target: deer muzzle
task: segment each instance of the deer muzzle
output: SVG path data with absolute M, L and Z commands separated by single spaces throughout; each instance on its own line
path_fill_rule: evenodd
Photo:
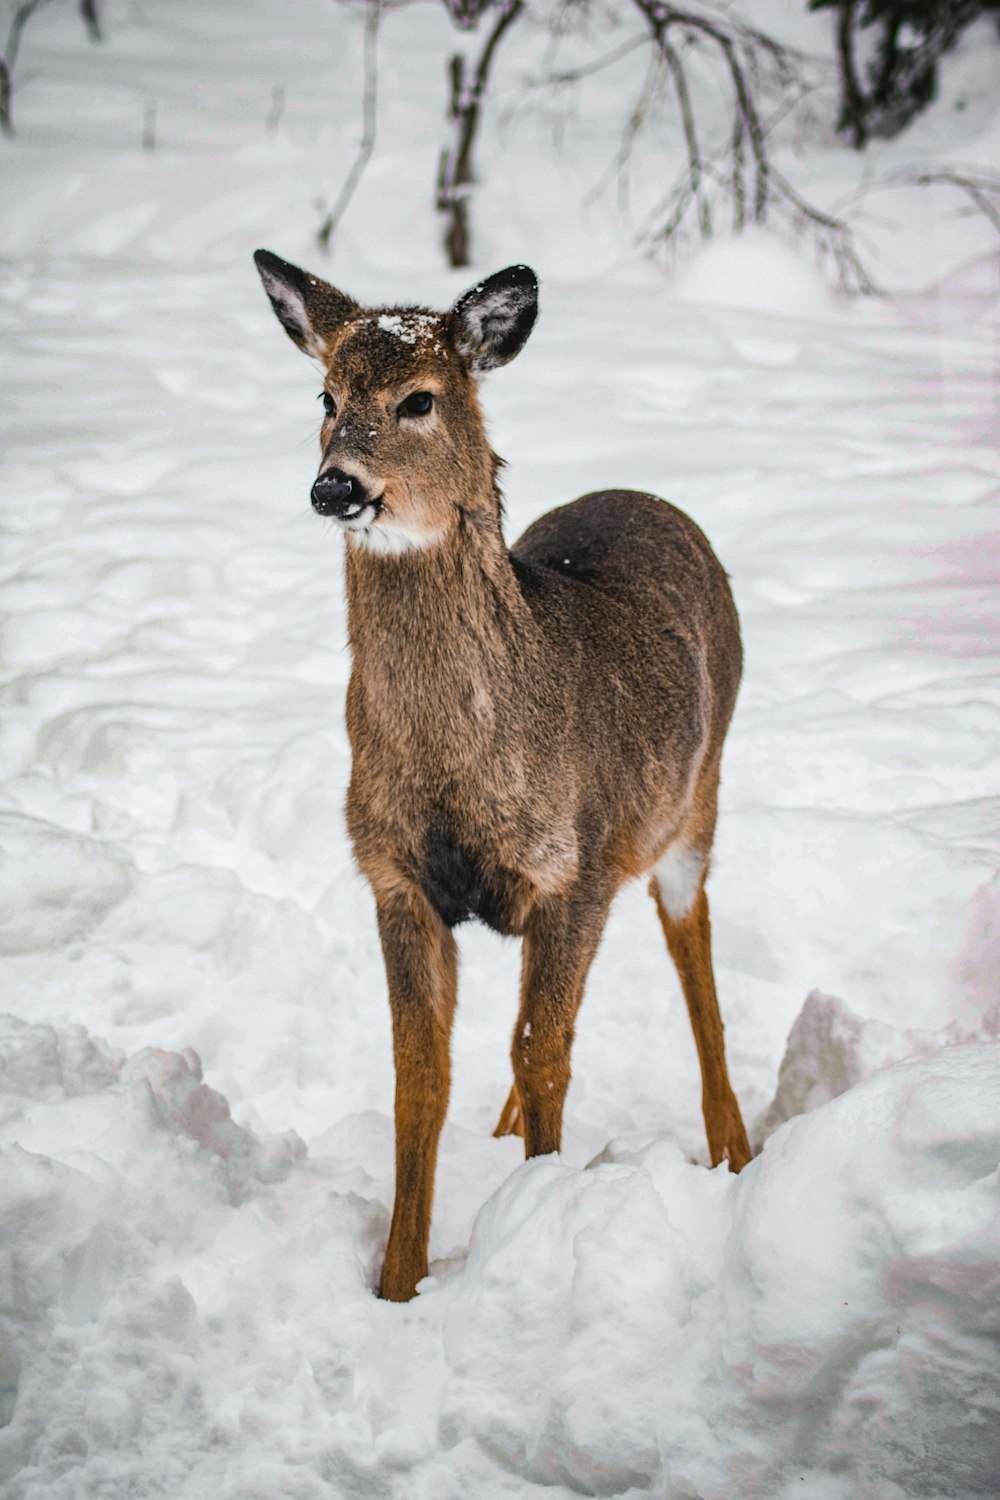
M 318 514 L 341 521 L 355 520 L 367 509 L 372 509 L 372 514 L 368 519 L 373 519 L 379 508 L 379 501 L 369 495 L 359 479 L 336 468 L 329 468 L 321 473 L 313 484 L 311 492 L 311 504 Z

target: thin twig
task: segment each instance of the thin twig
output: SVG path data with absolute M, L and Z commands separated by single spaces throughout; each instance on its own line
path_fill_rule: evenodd
M 3 55 L 0 59 L 0 129 L 7 136 L 14 136 L 12 110 L 13 74 L 24 28 L 30 18 L 47 0 L 22 0 L 13 10 Z
M 318 244 L 325 253 L 329 252 L 331 240 L 351 201 L 374 151 L 377 131 L 377 89 L 378 83 L 377 50 L 378 32 L 382 16 L 383 0 L 367 0 L 364 31 L 363 59 L 364 87 L 362 113 L 362 136 L 357 154 L 333 207 L 323 220 L 317 233 Z
M 272 87 L 271 104 L 265 121 L 267 132 L 272 133 L 277 130 L 285 107 L 286 92 L 283 85 L 276 84 Z
M 527 79 L 526 83 L 529 88 L 539 88 L 569 84 L 594 75 L 613 65 L 639 48 L 649 46 L 649 37 L 644 33 L 635 36 L 604 56 L 589 63 L 582 64 L 576 68 L 561 71 L 544 73 L 534 78 Z
M 656 94 L 663 68 L 663 57 L 659 51 L 654 50 L 649 57 L 639 95 L 627 121 L 612 169 L 617 173 L 618 187 L 618 207 L 622 212 L 628 207 L 629 187 L 629 170 L 635 141 L 644 123 L 651 103 Z
M 921 174 L 912 179 L 915 185 L 946 185 L 953 186 L 966 193 L 975 207 L 996 229 L 1000 232 L 1000 179 L 984 184 L 956 172 L 941 171 Z M 995 200 L 990 198 L 989 193 L 996 195 Z
M 966 194 L 976 211 L 982 215 L 1000 233 L 1000 174 L 994 174 L 983 168 L 952 165 L 936 169 L 904 170 L 893 173 L 876 182 L 865 185 L 856 196 L 855 201 L 872 193 L 902 186 L 951 186 Z
M 47 0 L 21 0 L 21 3 L 16 6 L 12 15 L 4 55 L 8 68 L 13 72 L 24 28 L 33 13 L 44 4 Z
M 711 221 L 709 205 L 703 189 L 704 168 L 698 143 L 690 94 L 685 70 L 680 57 L 665 34 L 661 44 L 663 53 L 673 77 L 681 116 L 690 167 L 691 188 L 697 203 L 700 229 L 703 238 L 711 236 Z
M 854 280 L 856 290 L 866 295 L 877 294 L 880 290 L 864 265 L 856 248 L 853 229 L 842 219 L 822 211 L 802 197 L 783 174 L 774 169 L 774 182 L 780 206 L 790 209 L 799 221 L 814 227 L 818 232 L 819 244 L 832 252 L 840 270 L 842 284 L 845 290 L 851 290 L 850 279 Z M 845 277 L 845 270 L 851 274 Z

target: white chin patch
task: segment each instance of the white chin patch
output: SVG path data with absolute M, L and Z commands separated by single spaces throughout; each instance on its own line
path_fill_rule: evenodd
M 334 518 L 345 530 L 353 532 L 361 530 L 371 524 L 377 512 L 377 507 L 364 502 L 355 502 L 341 515 Z
M 705 872 L 706 862 L 703 854 L 676 842 L 668 848 L 657 863 L 652 873 L 658 885 L 662 902 L 669 916 L 676 921 L 681 921 L 688 916 L 694 904 Z
M 383 555 L 399 555 L 409 551 L 424 550 L 437 544 L 442 538 L 443 531 L 418 529 L 384 517 L 380 520 L 375 519 L 376 513 L 373 507 L 366 506 L 358 520 L 347 518 L 344 525 L 350 533 L 354 545 L 362 547 L 372 553 Z

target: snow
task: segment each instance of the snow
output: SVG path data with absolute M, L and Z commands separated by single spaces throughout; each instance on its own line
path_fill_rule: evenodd
M 656 1483 L 656 1493 L 717 1497 L 798 1493 L 883 1495 L 951 1493 L 959 1474 L 968 1494 L 989 1494 L 996 1472 L 997 1349 L 997 1114 L 985 1122 L 978 1102 L 1000 1086 L 1000 1044 L 954 1050 L 882 1074 L 774 1135 L 754 1169 L 737 1178 L 692 1167 L 669 1141 L 630 1151 L 615 1143 L 584 1173 L 550 1159 L 530 1164 L 499 1191 L 481 1213 L 443 1331 L 450 1372 L 442 1400 L 447 1442 L 472 1436 L 518 1473 L 583 1494 L 618 1494 Z M 938 1380 L 944 1356 L 962 1377 L 949 1387 Z M 859 1488 L 828 1482 L 854 1469 Z
M 412 320 L 406 322 L 401 315 L 383 314 L 378 317 L 377 322 L 379 328 L 393 335 L 405 343 L 416 344 L 417 336 Z
M 871 204 L 865 242 L 897 299 L 845 304 L 801 248 L 756 237 L 681 255 L 673 281 L 633 252 L 622 220 L 582 201 L 617 144 L 622 64 L 590 81 L 578 101 L 584 145 L 558 155 L 545 111 L 507 83 L 483 157 L 474 272 L 442 271 L 430 201 L 443 104 L 439 53 L 452 39 L 436 11 L 393 12 L 383 27 L 379 147 L 326 264 L 314 248 L 316 195 L 335 194 L 357 143 L 360 16 L 310 0 L 290 11 L 249 0 L 235 47 L 229 6 L 186 0 L 163 10 L 109 4 L 107 45 L 87 46 L 73 7 L 43 7 L 24 32 L 0 226 L 4 538 L 0 760 L 0 1177 L 0 1491 L 11 1500 L 169 1496 L 174 1500 L 627 1496 L 629 1500 L 963 1500 L 994 1494 L 1000 1462 L 998 1151 L 1000 1128 L 1000 959 L 996 269 L 985 227 L 955 216 L 952 195 L 898 186 Z M 759 1156 L 739 1177 L 707 1169 L 694 1044 L 649 898 L 637 884 L 617 902 L 580 1016 L 562 1157 L 523 1163 L 518 1141 L 490 1137 L 508 1088 L 518 951 L 482 928 L 464 928 L 452 1099 L 439 1162 L 429 1281 L 405 1308 L 374 1298 L 392 1199 L 392 1052 L 374 915 L 344 835 L 346 642 L 340 545 L 307 503 L 316 468 L 317 375 L 277 326 L 250 259 L 262 243 L 376 306 L 450 306 L 480 276 L 527 261 L 541 277 L 541 319 L 515 364 L 486 378 L 482 399 L 504 474 L 511 537 L 550 505 L 605 484 L 656 490 L 692 511 L 730 571 L 746 638 L 746 675 L 727 749 L 709 896 L 731 1070 Z M 922 161 L 996 159 L 998 49 L 985 31 L 959 48 L 917 133 L 877 147 L 880 172 Z M 806 145 L 791 130 L 785 170 L 826 203 L 851 190 L 862 167 L 820 127 Z M 819 47 L 829 20 L 772 0 L 753 17 Z M 511 39 L 511 74 L 536 72 L 542 37 Z M 145 99 L 156 100 L 156 150 L 141 151 Z M 268 128 L 276 83 L 287 91 L 279 124 Z
M 762 229 L 752 227 L 737 237 L 718 237 L 700 249 L 676 276 L 673 295 L 682 302 L 733 307 L 804 319 L 828 319 L 835 308 L 833 295 L 816 267 L 805 256 L 776 241 Z
M 412 311 L 404 314 L 390 313 L 380 314 L 376 321 L 379 328 L 409 345 L 415 345 L 422 339 L 428 343 L 433 353 L 440 353 L 443 345 L 433 336 L 439 328 L 439 319 L 434 315 Z

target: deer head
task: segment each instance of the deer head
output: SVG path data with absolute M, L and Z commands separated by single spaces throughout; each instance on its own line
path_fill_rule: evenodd
M 465 519 L 475 524 L 500 514 L 493 481 L 496 461 L 486 437 L 475 385 L 482 373 L 511 361 L 525 343 L 537 315 L 537 280 L 529 267 L 513 265 L 470 288 L 445 314 L 420 307 L 366 308 L 336 288 L 262 249 L 254 259 L 275 313 L 292 341 L 322 365 L 324 417 L 320 435 L 322 462 L 310 496 L 316 511 L 335 520 L 353 544 L 377 553 L 393 554 L 437 545 Z

